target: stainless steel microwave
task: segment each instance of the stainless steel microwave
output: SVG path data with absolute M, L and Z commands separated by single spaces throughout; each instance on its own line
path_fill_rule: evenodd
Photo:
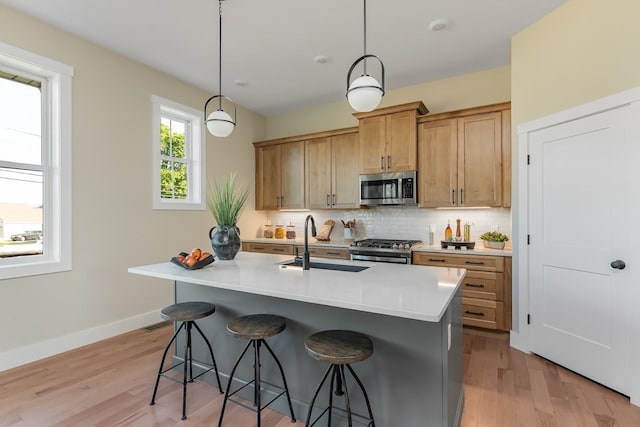
M 360 192 L 360 205 L 417 205 L 417 171 L 408 171 L 406 172 L 386 173 L 359 175 Z

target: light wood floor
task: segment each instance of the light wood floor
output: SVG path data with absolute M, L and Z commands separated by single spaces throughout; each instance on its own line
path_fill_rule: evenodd
M 139 330 L 8 371 L 0 372 L 0 426 L 98 426 L 216 426 L 222 398 L 215 388 L 199 381 L 189 385 L 188 420 L 181 421 L 181 386 L 166 380 L 161 382 L 156 405 L 152 407 L 148 403 L 161 353 L 171 335 L 171 328 L 163 327 L 151 331 Z M 560 427 L 607 426 L 640 427 L 640 408 L 632 406 L 627 398 L 535 356 L 526 355 L 509 347 L 506 337 L 466 330 L 464 338 L 465 402 L 462 427 L 489 426 L 556 426 Z M 230 405 L 225 416 L 225 427 L 251 427 L 256 425 L 254 414 L 235 405 Z M 263 413 L 263 427 L 303 426 L 301 422 L 292 424 L 286 416 L 267 410 Z M 377 426 L 382 427 L 414 427 L 410 426 Z

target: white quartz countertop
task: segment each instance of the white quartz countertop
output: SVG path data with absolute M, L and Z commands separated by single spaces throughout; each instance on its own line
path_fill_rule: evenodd
M 293 259 L 289 256 L 240 252 L 233 261 L 216 261 L 203 269 L 190 271 L 169 262 L 128 268 L 130 273 L 273 297 L 424 321 L 439 322 L 453 298 L 465 274 L 465 269 L 337 260 L 312 258 L 313 262 L 370 266 L 366 270 L 359 272 L 349 272 L 315 269 L 305 271 L 293 268 L 281 268 L 279 264 Z
M 295 239 L 288 239 L 266 238 L 257 238 L 249 239 L 243 238 L 242 241 L 244 242 L 257 243 L 267 243 L 289 245 L 304 245 L 304 238 L 300 237 Z M 354 242 L 352 241 L 341 240 L 329 241 L 316 241 L 314 237 L 309 237 L 308 242 L 309 246 L 320 247 L 347 248 Z
M 443 249 L 440 244 L 434 245 L 423 244 L 417 245 L 412 248 L 412 252 L 427 252 L 442 253 L 464 255 L 482 255 L 510 257 L 512 256 L 512 251 L 511 247 L 507 247 L 503 250 L 492 249 L 484 247 L 482 242 L 477 240 L 473 250 L 460 249 L 456 250 L 451 247 L 451 249 Z

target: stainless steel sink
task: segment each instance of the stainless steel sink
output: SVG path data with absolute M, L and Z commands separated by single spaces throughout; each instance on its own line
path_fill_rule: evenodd
M 310 261 L 310 269 L 320 269 L 337 271 L 352 272 L 359 272 L 369 268 L 368 266 L 349 265 L 343 264 L 337 264 L 318 262 Z M 285 268 L 302 269 L 302 261 L 291 261 L 280 264 L 280 268 Z

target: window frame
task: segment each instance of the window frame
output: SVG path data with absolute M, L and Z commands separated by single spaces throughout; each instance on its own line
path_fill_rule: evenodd
M 13 46 L 0 42 L 0 68 L 17 74 L 36 78 L 42 82 L 41 90 L 42 120 L 41 138 L 43 178 L 43 227 L 44 233 L 43 254 L 0 258 L 0 279 L 6 279 L 68 271 L 72 270 L 72 80 L 74 72 L 73 67 Z M 20 164 L 0 160 L 0 166 L 20 167 Z
M 152 94 L 152 159 L 153 163 L 152 192 L 152 207 L 156 210 L 206 210 L 206 140 L 201 111 Z M 160 125 L 162 117 L 186 122 L 185 131 L 185 148 L 187 168 L 187 199 L 170 199 L 161 197 L 161 162 L 162 158 L 160 147 L 161 140 Z

